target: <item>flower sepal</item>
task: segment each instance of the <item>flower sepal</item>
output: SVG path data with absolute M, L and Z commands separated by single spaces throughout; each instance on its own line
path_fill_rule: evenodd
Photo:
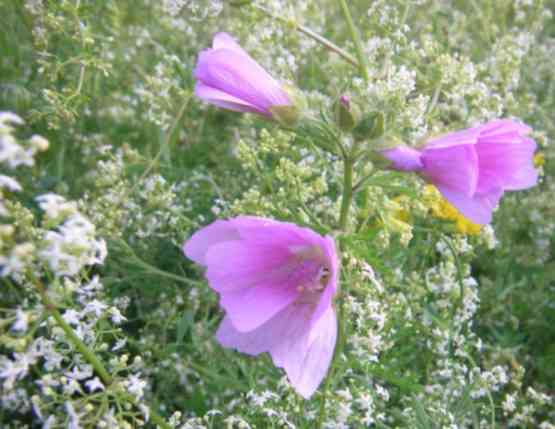
M 355 139 L 360 141 L 365 140 L 375 140 L 379 139 L 383 137 L 385 133 L 385 118 L 383 112 L 371 112 L 365 116 L 361 119 L 353 130 L 353 135 Z
M 276 105 L 269 108 L 273 118 L 281 125 L 287 128 L 294 128 L 298 125 L 300 115 L 299 110 L 295 105 Z
M 354 129 L 358 121 L 359 114 L 356 108 L 353 103 L 351 103 L 348 97 L 343 95 L 333 103 L 333 112 L 335 121 L 337 125 L 342 131 L 349 132 Z

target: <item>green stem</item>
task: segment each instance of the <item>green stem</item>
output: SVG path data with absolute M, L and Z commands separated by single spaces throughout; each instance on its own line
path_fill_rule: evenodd
M 343 350 L 345 337 L 344 330 L 344 310 L 343 299 L 339 299 L 339 308 L 337 320 L 338 326 L 337 343 L 330 367 L 330 372 L 326 378 L 323 387 L 323 395 L 320 403 L 320 407 L 318 419 L 316 423 L 316 429 L 321 429 L 325 418 L 325 411 L 330 381 L 333 377 L 336 370 L 337 362 Z M 343 190 L 340 214 L 339 227 L 342 231 L 346 231 L 349 211 L 352 203 L 353 191 L 353 172 L 354 162 L 348 153 L 343 157 L 344 163 L 344 173 Z
M 358 66 L 358 62 L 354 57 L 338 46 L 329 40 L 318 34 L 306 27 L 302 25 L 295 23 L 295 29 L 300 32 L 311 38 L 325 47 L 329 50 L 337 54 L 348 62 L 352 65 L 356 67 Z M 272 18 L 280 21 L 290 25 L 291 21 L 286 18 L 273 14 L 270 10 L 264 7 L 257 4 L 252 4 L 252 7 L 262 12 L 268 16 Z
M 363 51 L 362 45 L 359 34 L 355 26 L 347 4 L 345 0 L 340 0 L 340 3 L 344 17 L 347 22 L 351 36 L 352 41 L 354 42 L 358 61 L 358 67 L 361 75 L 365 81 L 369 81 L 366 58 Z
M 187 96 L 172 124 L 172 125 L 160 147 L 159 151 L 156 155 L 151 161 L 146 169 L 139 178 L 129 192 L 125 193 L 124 197 L 120 203 L 120 204 L 129 196 L 133 195 L 139 186 L 142 186 L 145 179 L 150 174 L 154 167 L 158 162 L 164 150 L 166 150 L 169 148 L 170 140 L 176 129 L 179 122 L 184 114 L 190 100 L 191 100 L 192 96 Z
M 322 429 L 326 413 L 325 407 L 326 405 L 330 382 L 334 377 L 337 370 L 337 362 L 343 351 L 346 336 L 345 335 L 345 325 L 344 318 L 345 320 L 344 299 L 339 299 L 337 322 L 338 326 L 337 343 L 330 365 L 330 372 L 324 382 L 323 389 L 323 395 L 321 399 L 318 419 L 315 426 L 316 429 Z
M 439 83 L 434 90 L 431 101 L 429 105 L 426 114 L 430 116 L 433 112 L 437 104 L 439 97 L 441 93 L 442 85 L 443 84 Z
M 74 347 L 82 354 L 86 361 L 92 365 L 95 371 L 99 376 L 104 384 L 107 386 L 112 383 L 112 378 L 100 360 L 93 351 L 89 349 L 85 343 L 77 336 L 71 327 L 63 318 L 48 296 L 42 285 L 37 283 L 36 287 L 40 293 L 42 301 L 46 309 L 52 316 L 58 325 L 64 332 L 67 338 Z M 161 428 L 166 429 L 171 429 L 164 419 L 153 410 L 149 408 L 150 419 Z
M 348 220 L 348 216 L 352 201 L 353 193 L 353 168 L 354 164 L 350 156 L 344 157 L 344 167 L 343 190 L 341 205 L 339 224 L 339 228 L 344 231 L 346 228 Z
M 491 410 L 491 429 L 496 429 L 496 419 L 495 404 L 493 398 L 489 389 L 486 389 L 486 395 L 488 398 L 490 404 Z M 466 357 L 471 363 L 474 367 L 478 367 L 478 366 L 472 357 L 468 354 L 466 354 Z
M 451 319 L 453 322 L 457 313 L 463 305 L 464 299 L 464 277 L 462 269 L 458 255 L 453 244 L 449 238 L 445 237 L 445 243 L 447 244 L 454 259 L 457 273 L 457 278 L 459 286 L 459 296 L 456 305 L 452 309 L 451 315 Z
M 166 422 L 161 416 L 151 409 L 149 409 L 149 414 L 150 420 L 160 427 L 164 429 L 171 429 L 171 426 L 166 423 Z
M 50 313 L 71 343 L 85 358 L 93 367 L 105 385 L 110 385 L 112 381 L 112 378 L 94 352 L 89 349 L 75 333 L 71 327 L 63 318 L 52 302 L 50 300 L 44 290 L 41 290 L 42 301 L 49 313 Z

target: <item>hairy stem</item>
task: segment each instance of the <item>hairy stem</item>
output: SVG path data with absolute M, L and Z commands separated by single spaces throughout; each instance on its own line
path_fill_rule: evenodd
M 94 369 L 101 379 L 103 383 L 107 386 L 111 384 L 113 380 L 111 376 L 95 353 L 76 335 L 72 327 L 64 320 L 62 316 L 48 296 L 43 286 L 39 283 L 34 283 L 41 296 L 42 301 L 49 314 L 53 317 L 57 324 L 64 332 L 66 337 L 79 353 L 81 353 L 85 359 Z M 162 417 L 153 410 L 149 409 L 150 418 L 155 424 L 164 429 L 172 429 Z
M 41 289 L 41 295 L 43 303 L 48 311 L 54 319 L 58 325 L 64 332 L 66 336 L 71 343 L 85 358 L 93 367 L 105 385 L 110 385 L 112 382 L 112 378 L 94 352 L 89 349 L 85 344 L 75 333 L 73 329 L 63 318 L 55 306 L 48 297 L 45 291 Z
M 344 310 L 343 299 L 339 299 L 337 323 L 338 323 L 338 329 L 336 346 L 330 367 L 330 372 L 326 378 L 323 387 L 323 395 L 321 399 L 318 419 L 315 428 L 321 429 L 324 422 L 326 412 L 325 408 L 327 399 L 330 381 L 333 377 L 335 373 L 337 365 L 337 361 L 342 353 L 345 341 L 345 331 Z M 343 158 L 344 164 L 344 172 L 343 189 L 340 213 L 339 228 L 344 232 L 347 228 L 349 211 L 352 204 L 353 194 L 353 172 L 354 162 L 350 154 L 345 154 Z
M 189 95 L 185 99 L 180 109 L 163 141 L 157 154 L 151 161 L 148 166 L 134 185 L 129 192 L 125 194 L 125 197 L 133 194 L 143 182 L 146 178 L 151 172 L 154 168 L 158 162 L 164 150 L 166 150 L 169 148 L 170 140 L 183 116 L 185 112 L 192 97 L 193 96 Z M 121 198 L 123 200 L 126 198 Z
M 343 190 L 340 213 L 339 223 L 339 227 L 343 232 L 346 228 L 348 220 L 348 216 L 352 201 L 353 195 L 353 170 L 354 164 L 349 155 L 344 158 L 344 169 L 343 186 Z
M 347 4 L 346 0 L 340 0 L 340 3 L 343 14 L 348 26 L 351 36 L 352 41 L 355 45 L 356 53 L 358 61 L 357 64 L 361 75 L 366 82 L 369 79 L 367 67 L 367 63 L 366 58 L 363 51 L 362 45 L 359 34 L 355 26 L 350 12 Z
M 295 23 L 295 29 L 309 37 L 319 43 L 327 49 L 337 54 L 344 59 L 353 66 L 357 67 L 358 63 L 356 59 L 351 55 L 341 48 L 329 40 L 306 27 L 302 25 Z M 291 25 L 291 21 L 283 17 L 274 14 L 268 9 L 262 6 L 253 3 L 252 7 L 262 12 L 268 16 L 272 18 L 283 22 Z

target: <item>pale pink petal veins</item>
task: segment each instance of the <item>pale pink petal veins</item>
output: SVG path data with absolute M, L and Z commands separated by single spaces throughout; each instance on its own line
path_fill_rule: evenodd
M 260 281 L 268 277 L 269 273 L 287 263 L 291 256 L 287 249 L 265 243 L 248 242 L 243 240 L 220 243 L 212 246 L 207 252 L 206 257 L 207 267 L 206 276 L 211 287 L 218 292 L 232 291 L 255 286 Z
M 422 174 L 431 182 L 437 186 L 447 187 L 454 191 L 459 192 L 469 197 L 473 195 L 476 190 L 479 172 L 478 167 L 478 157 L 473 143 L 460 145 L 428 148 L 423 149 L 422 158 L 423 167 Z
M 254 355 L 264 352 L 269 352 L 276 366 L 283 368 L 295 390 L 305 398 L 309 398 L 315 391 L 327 373 L 332 359 L 337 336 L 337 322 L 335 313 L 332 306 L 325 312 L 315 325 L 310 326 L 310 317 L 312 310 L 309 305 L 291 305 L 257 329 L 246 333 L 240 332 L 236 329 L 230 319 L 226 316 L 218 329 L 216 337 L 222 346 L 236 349 L 241 352 Z
M 333 356 L 337 335 L 337 323 L 335 311 L 330 306 L 309 330 L 310 323 L 303 311 L 297 308 L 289 314 L 288 330 L 282 341 L 272 347 L 270 353 L 276 365 L 284 368 L 292 385 L 298 393 L 305 398 L 309 398 L 316 390 L 327 373 Z
M 196 82 L 195 89 L 195 95 L 203 100 L 216 106 L 235 111 L 252 113 L 256 113 L 264 115 L 267 113 L 263 110 L 245 101 L 228 94 L 218 89 L 216 89 L 206 85 L 199 81 Z
M 537 184 L 538 178 L 538 173 L 534 167 L 534 153 L 536 150 L 536 143 L 530 138 L 521 136 L 515 132 L 509 132 L 492 137 L 487 136 L 479 139 L 476 149 L 478 156 L 480 175 L 477 191 L 479 193 L 487 191 L 490 187 L 486 180 L 486 175 L 495 176 L 502 185 L 505 190 L 516 190 L 529 188 Z
M 233 37 L 227 33 L 223 32 L 220 32 L 214 35 L 212 49 L 227 49 L 246 56 L 249 56 L 247 52 L 243 50 L 241 46 L 237 43 Z
M 188 258 L 201 265 L 207 266 L 205 259 L 208 249 L 215 244 L 239 239 L 239 235 L 233 224 L 227 221 L 218 220 L 194 233 L 192 237 L 184 243 L 183 248 L 184 253 Z
M 287 94 L 278 83 L 265 70 L 234 42 L 230 35 L 219 33 L 214 40 L 214 48 L 201 52 L 194 73 L 196 79 L 207 86 L 241 100 L 247 105 L 256 107 L 258 113 L 271 117 L 270 107 L 278 105 L 290 105 L 291 103 Z M 211 102 L 215 100 L 223 103 L 222 98 L 212 98 L 204 100 Z M 238 105 L 232 104 L 233 108 Z
M 217 339 L 225 347 L 232 347 L 242 352 L 253 354 L 269 352 L 276 366 L 283 367 L 296 391 L 305 397 L 312 395 L 326 374 L 332 358 L 337 334 L 337 323 L 332 301 L 337 290 L 338 264 L 334 240 L 329 237 L 323 237 L 311 230 L 289 223 L 254 217 L 245 216 L 225 221 L 217 221 L 195 234 L 185 246 L 186 253 L 191 254 L 207 266 L 206 276 L 211 287 L 220 293 L 220 303 L 227 313 L 217 332 Z M 215 238 L 219 230 L 223 234 L 221 239 Z

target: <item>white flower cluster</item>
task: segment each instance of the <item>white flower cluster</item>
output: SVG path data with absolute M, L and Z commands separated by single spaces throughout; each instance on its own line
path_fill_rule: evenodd
M 79 213 L 71 214 L 56 230 L 46 232 L 44 238 L 44 245 L 38 254 L 39 258 L 45 262 L 56 276 L 73 276 L 80 272 L 84 267 L 103 263 L 107 253 L 106 242 L 102 239 L 97 239 L 95 235 L 95 227 L 89 220 Z M 47 198 L 50 215 L 60 213 L 67 209 L 67 204 L 63 198 L 51 195 Z M 51 204 L 56 198 L 61 205 Z M 44 197 L 40 203 L 46 205 Z M 42 197 L 38 197 L 39 202 Z
M 25 147 L 18 143 L 13 134 L 15 130 L 13 125 L 23 125 L 24 121 L 20 117 L 13 113 L 9 112 L 0 112 L 0 163 L 4 163 L 9 167 L 13 169 L 21 165 L 30 166 L 34 165 L 34 157 L 37 152 L 46 150 L 48 147 L 48 141 L 42 137 L 36 135 L 31 138 Z
M 205 1 L 191 0 L 163 0 L 163 6 L 167 13 L 173 16 L 176 16 L 182 13 L 187 15 L 188 18 L 198 21 L 206 19 L 208 17 L 213 17 L 218 15 L 222 11 L 224 2 L 221 0 L 209 0 Z
M 14 136 L 15 130 L 15 126 L 23 125 L 24 121 L 17 115 L 13 113 L 0 111 L 0 164 L 3 164 L 10 169 L 15 169 L 20 166 L 33 166 L 36 153 L 48 149 L 48 141 L 42 137 L 37 135 L 32 136 L 23 146 Z M 5 201 L 4 194 L 5 190 L 9 192 L 18 192 L 22 190 L 22 187 L 16 179 L 5 175 L 0 175 L 0 215 L 4 216 L 8 216 L 8 211 L 5 206 Z

